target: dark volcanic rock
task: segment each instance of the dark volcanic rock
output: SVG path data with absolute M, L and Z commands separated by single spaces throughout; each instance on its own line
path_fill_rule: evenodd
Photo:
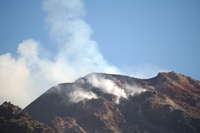
M 54 133 L 54 131 L 49 127 L 37 121 L 32 119 L 28 114 L 28 113 L 17 106 L 15 106 L 9 102 L 4 102 L 0 107 L 0 132 L 3 133 Z
M 195 116 L 191 115 L 186 111 L 178 104 L 177 104 L 167 97 L 166 95 L 159 92 L 153 91 L 155 92 L 147 91 L 140 95 L 133 97 L 128 101 L 126 101 L 120 104 L 120 106 L 122 113 L 125 117 L 125 118 L 129 123 L 128 127 L 129 126 L 134 127 L 136 124 L 140 129 L 155 133 L 160 133 L 160 132 L 164 133 L 173 132 L 177 133 L 182 132 L 188 133 L 195 132 L 199 132 L 200 120 L 199 115 Z
M 75 119 L 70 117 L 60 118 L 62 117 L 55 116 L 53 119 L 51 124 L 53 128 L 54 128 L 56 132 L 60 132 L 75 133 L 86 133 L 86 131 L 78 125 Z
M 91 74 L 77 80 L 73 83 L 64 83 L 57 86 L 53 87 L 34 101 L 28 106 L 25 109 L 33 118 L 52 127 L 56 132 L 89 133 L 162 133 L 196 133 L 200 132 L 200 81 L 191 78 L 174 72 L 170 72 L 166 73 L 159 73 L 156 77 L 149 79 L 139 79 L 122 75 L 100 74 Z M 120 93 L 126 92 L 127 97 L 118 98 L 114 89 L 113 92 L 106 92 L 96 86 L 93 86 L 89 81 L 91 75 L 94 75 L 101 80 L 102 78 L 106 80 L 112 81 L 116 88 L 121 90 Z M 75 90 L 83 90 L 89 94 L 95 94 L 97 98 L 83 99 L 80 97 L 76 97 L 76 99 L 82 99 L 75 103 L 70 100 L 70 94 Z M 130 86 L 136 94 L 131 95 Z M 137 91 L 143 87 L 146 91 Z M 115 101 L 119 99 L 119 104 Z M 84 96 L 85 94 L 80 93 Z
M 87 132 L 93 133 L 94 132 L 108 133 L 113 132 L 117 133 L 121 132 L 120 128 L 119 127 L 121 124 L 125 122 L 125 120 L 119 109 L 115 105 L 115 103 L 108 101 L 104 98 L 98 98 L 100 99 L 96 99 L 86 100 L 82 101 L 77 104 L 76 107 L 74 114 L 74 117 L 83 128 L 87 130 Z

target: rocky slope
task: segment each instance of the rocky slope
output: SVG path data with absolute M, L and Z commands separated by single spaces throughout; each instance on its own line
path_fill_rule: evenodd
M 73 83 L 66 83 L 60 84 L 51 88 L 26 107 L 25 110 L 35 119 L 53 128 L 56 132 L 85 133 L 160 133 L 196 133 L 200 132 L 200 81 L 191 78 L 174 72 L 170 72 L 166 73 L 159 73 L 156 77 L 149 79 L 141 79 L 120 75 L 116 75 L 97 73 L 90 74 L 77 80 Z
M 3 133 L 54 133 L 54 131 L 49 127 L 37 121 L 32 119 L 28 114 L 27 112 L 22 110 L 22 109 L 17 106 L 15 106 L 9 102 L 4 102 L 0 107 L 0 132 Z

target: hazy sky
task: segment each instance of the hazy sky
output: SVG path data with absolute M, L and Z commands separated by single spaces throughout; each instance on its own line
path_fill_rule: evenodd
M 142 0 L 100 0 L 96 1 L 92 0 L 45 0 L 41 1 L 15 0 L 0 0 L 0 81 L 1 87 L 0 101 L 10 100 L 15 102 L 23 107 L 29 102 L 48 89 L 48 88 L 61 82 L 70 82 L 81 76 L 83 76 L 91 72 L 101 72 L 125 74 L 141 78 L 149 78 L 154 76 L 160 71 L 174 71 L 200 80 L 200 20 L 200 0 L 167 0 L 163 1 L 155 0 L 148 1 Z M 12 94 L 13 90 L 18 93 Z M 23 99 L 27 101 L 24 104 Z M 17 100 L 21 97 L 22 100 Z

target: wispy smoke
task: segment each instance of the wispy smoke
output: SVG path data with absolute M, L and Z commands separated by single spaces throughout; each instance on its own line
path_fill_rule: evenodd
M 0 101 L 2 102 L 6 100 L 10 101 L 23 107 L 25 106 L 50 87 L 61 82 L 67 82 L 72 81 L 79 77 L 95 71 L 96 72 L 119 73 L 119 70 L 114 66 L 108 64 L 99 50 L 98 45 L 95 41 L 91 39 L 93 31 L 89 25 L 82 19 L 86 13 L 84 6 L 83 0 L 43 0 L 43 10 L 47 13 L 47 17 L 45 19 L 46 26 L 49 30 L 50 36 L 55 42 L 59 48 L 58 52 L 52 59 L 45 55 L 48 51 L 41 48 L 40 42 L 33 39 L 29 39 L 25 40 L 20 44 L 18 46 L 18 56 L 14 57 L 9 53 L 0 56 L 0 80 L 1 86 Z M 81 94 L 81 90 L 79 93 Z
M 109 64 L 104 58 L 99 49 L 97 42 L 91 39 L 93 31 L 89 25 L 83 20 L 86 13 L 83 0 L 43 0 L 43 9 L 47 14 L 45 20 L 46 28 L 48 29 L 51 40 L 54 40 L 59 50 L 53 57 L 49 58 L 48 54 L 48 50 L 42 49 L 40 42 L 33 39 L 28 39 L 23 41 L 18 45 L 17 56 L 13 57 L 10 52 L 0 56 L 0 83 L 1 85 L 0 102 L 7 100 L 23 107 L 24 107 L 53 85 L 63 82 L 69 82 L 73 81 L 79 77 L 87 74 L 93 72 L 116 73 L 122 73 L 119 69 L 114 66 Z M 100 88 L 108 93 L 113 93 L 119 97 L 127 98 L 127 94 L 121 89 L 108 80 L 98 79 L 92 79 L 91 83 L 95 86 Z M 96 95 L 89 92 L 84 92 L 80 89 L 75 93 L 83 97 L 75 97 L 70 100 L 75 101 L 75 99 L 81 99 L 85 98 L 96 97 Z M 73 92 L 69 95 L 74 96 Z
M 122 83 L 120 81 L 113 78 L 114 79 L 108 79 L 102 76 L 101 76 L 94 74 L 90 74 L 90 75 L 86 77 L 88 82 L 94 87 L 98 88 L 105 93 L 111 94 L 116 96 L 116 98 L 115 103 L 119 103 L 120 98 L 123 98 L 128 99 L 129 96 L 134 96 L 132 95 L 138 94 L 142 92 L 146 91 L 146 89 L 140 88 L 138 87 L 134 84 Z
M 123 83 L 115 78 L 109 79 L 99 74 L 94 74 L 96 73 L 88 75 L 85 78 L 85 80 L 81 79 L 79 79 L 78 84 L 77 86 L 71 88 L 71 92 L 68 95 L 70 100 L 68 101 L 73 102 L 75 102 L 76 103 L 84 99 L 87 99 L 98 98 L 98 95 L 92 90 L 95 88 L 99 89 L 101 92 L 109 94 L 116 96 L 115 103 L 119 104 L 120 100 L 120 98 L 123 98 L 128 99 L 129 97 L 142 92 L 146 91 L 146 89 L 138 87 L 136 84 Z M 87 86 L 87 88 L 82 88 L 81 85 L 85 86 L 84 85 L 86 84 L 90 84 L 92 86 Z
M 71 102 L 76 103 L 85 99 L 89 99 L 96 98 L 94 99 L 98 98 L 96 94 L 91 91 L 88 91 L 76 89 L 76 90 L 73 91 L 68 94 L 69 98 L 69 102 Z
M 117 86 L 112 80 L 106 79 L 101 76 L 96 76 L 96 74 L 92 74 L 92 75 L 87 76 L 87 79 L 88 81 L 91 85 L 100 89 L 104 92 L 109 94 L 113 94 L 114 95 L 118 97 L 116 98 L 119 98 L 124 97 L 122 98 L 127 98 L 127 94 L 126 96 L 125 90 Z

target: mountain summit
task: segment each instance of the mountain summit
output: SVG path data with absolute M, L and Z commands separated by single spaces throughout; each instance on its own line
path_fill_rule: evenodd
M 55 132 L 72 133 L 142 133 L 170 133 L 196 133 L 200 132 L 200 81 L 194 79 L 174 72 L 170 72 L 166 73 L 159 73 L 156 77 L 149 79 L 140 79 L 122 75 L 118 75 L 99 73 L 93 73 L 78 79 L 72 83 L 63 83 L 51 88 L 39 97 L 24 109 L 28 112 L 31 117 L 49 126 L 55 130 Z

